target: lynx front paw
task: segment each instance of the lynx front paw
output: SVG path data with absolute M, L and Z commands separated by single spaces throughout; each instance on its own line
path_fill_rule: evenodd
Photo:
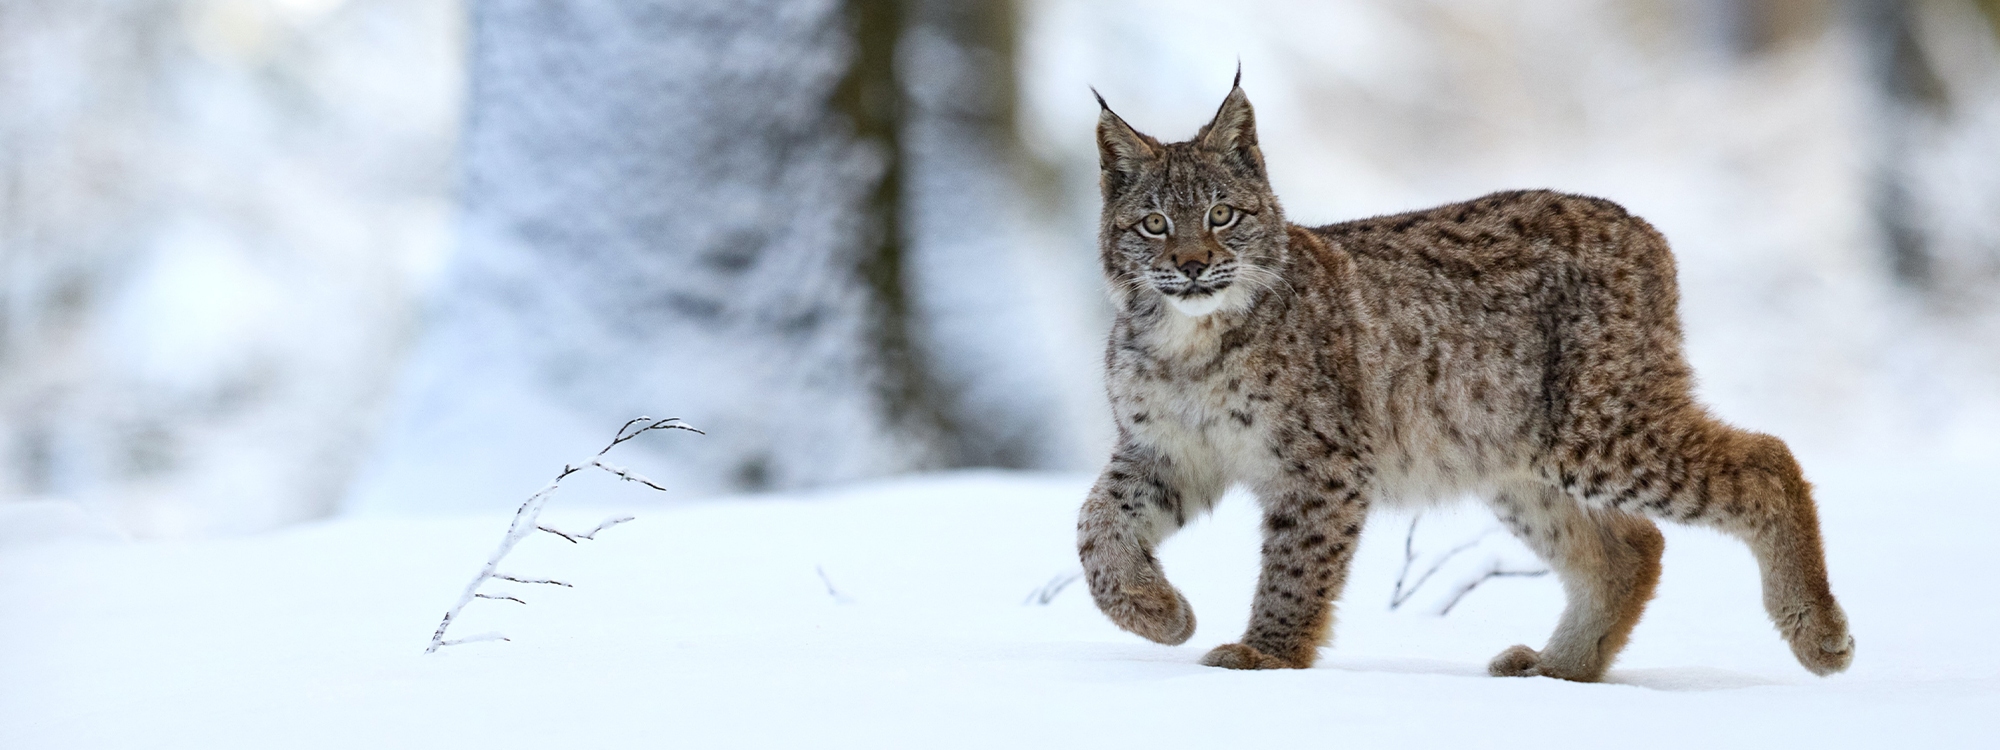
M 1195 632 L 1196 624 L 1191 606 L 1182 594 L 1168 584 L 1161 582 L 1152 585 L 1128 584 L 1097 597 L 1099 608 L 1119 627 L 1152 641 L 1167 645 L 1178 645 L 1188 640 Z
M 1232 643 L 1216 647 L 1203 657 L 1201 663 L 1206 666 L 1243 670 L 1303 668 L 1307 665 L 1294 664 L 1267 654 L 1253 647 L 1240 643 Z

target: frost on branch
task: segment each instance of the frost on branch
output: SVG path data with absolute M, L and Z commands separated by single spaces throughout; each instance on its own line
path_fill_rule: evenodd
M 584 540 L 594 540 L 597 534 L 619 524 L 633 520 L 631 516 L 612 517 L 586 532 L 569 532 L 539 524 L 539 515 L 549 499 L 566 478 L 587 468 L 599 468 L 627 481 L 635 482 L 655 490 L 667 490 L 663 486 L 631 471 L 605 462 L 603 458 L 610 450 L 651 430 L 683 430 L 702 434 L 700 430 L 684 424 L 677 418 L 656 419 L 640 416 L 626 423 L 611 442 L 586 461 L 568 465 L 546 486 L 526 500 L 516 512 L 505 536 L 479 572 L 446 614 L 430 640 L 426 653 L 433 653 L 444 646 L 483 641 L 510 640 L 498 633 L 488 633 L 457 639 L 446 639 L 447 630 L 467 604 L 476 599 L 501 600 L 527 604 L 522 598 L 503 592 L 483 593 L 482 588 L 490 579 L 516 583 L 572 587 L 569 583 L 549 579 L 517 576 L 498 572 L 498 565 L 521 540 L 537 531 L 549 533 L 576 544 Z

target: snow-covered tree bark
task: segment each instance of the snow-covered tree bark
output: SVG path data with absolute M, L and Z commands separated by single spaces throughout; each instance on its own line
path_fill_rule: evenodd
M 470 97 L 464 143 L 463 238 L 405 393 L 398 423 L 354 501 L 362 508 L 479 504 L 526 483 L 517 473 L 588 444 L 587 428 L 627 413 L 668 411 L 708 428 L 711 437 L 656 452 L 647 471 L 694 493 L 784 487 L 878 475 L 942 464 L 941 428 L 905 325 L 896 206 L 895 94 L 888 57 L 900 22 L 892 12 L 814 0 L 714 3 L 686 0 L 533 2 L 498 0 L 471 5 Z M 491 488 L 430 486 L 438 463 L 477 468 Z
M 1075 270 L 1040 262 L 1025 224 L 1012 121 L 1011 7 L 926 0 L 788 0 L 719 4 L 689 0 L 529 2 L 501 0 L 471 5 L 471 92 L 464 145 L 463 244 L 439 293 L 434 321 L 405 387 L 398 422 L 352 501 L 360 509 L 442 507 L 483 502 L 532 481 L 523 471 L 586 445 L 589 426 L 632 411 L 669 411 L 709 429 L 708 440 L 664 447 L 638 460 L 692 494 L 807 486 L 920 469 L 967 465 L 1044 466 L 1074 464 L 1097 401 L 1090 344 L 1077 348 L 1068 381 L 1050 372 L 1096 295 L 1048 304 L 1049 279 Z M 439 463 L 479 468 L 490 488 L 437 483 Z

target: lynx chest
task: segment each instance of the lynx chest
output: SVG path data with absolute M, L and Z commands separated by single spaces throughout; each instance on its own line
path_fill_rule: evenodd
M 1109 379 L 1112 404 L 1120 425 L 1131 439 L 1153 449 L 1181 468 L 1221 483 L 1254 482 L 1271 469 L 1272 430 L 1279 424 L 1283 402 L 1225 357 L 1201 366 L 1179 366 L 1167 361 L 1115 363 Z

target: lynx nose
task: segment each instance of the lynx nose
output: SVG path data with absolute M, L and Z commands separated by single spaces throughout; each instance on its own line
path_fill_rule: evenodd
M 1200 261 L 1190 260 L 1180 264 L 1177 268 L 1190 280 L 1196 280 L 1202 272 L 1208 265 Z

